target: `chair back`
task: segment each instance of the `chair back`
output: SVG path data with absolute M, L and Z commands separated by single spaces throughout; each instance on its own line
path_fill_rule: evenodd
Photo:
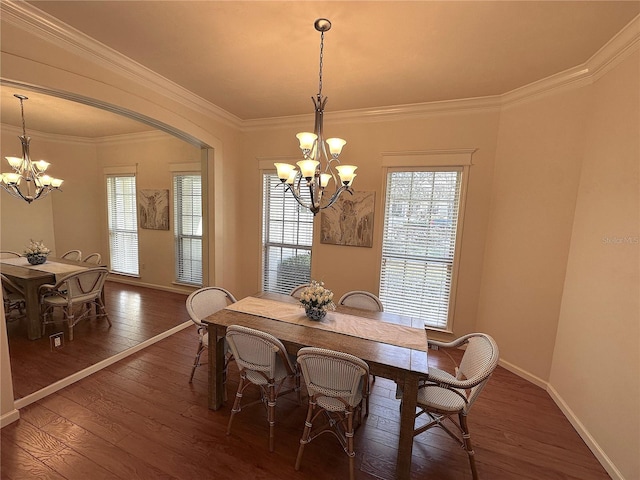
M 340 299 L 338 303 L 340 305 L 362 309 L 366 310 L 383 312 L 384 310 L 381 300 L 375 295 L 366 291 L 352 291 L 344 294 Z
M 78 261 L 81 261 L 82 257 L 82 254 L 80 250 L 71 250 L 66 252 L 60 257 L 63 259 Z
M 318 395 L 316 399 L 323 408 L 340 409 L 340 404 L 330 400 L 336 399 L 352 407 L 358 405 L 363 397 L 368 391 L 369 368 L 366 362 L 357 357 L 346 353 L 312 347 L 305 347 L 299 350 L 297 359 L 310 395 Z M 322 397 L 326 397 L 324 402 Z
M 11 251 L 0 251 L 0 258 L 4 259 L 5 258 L 18 258 L 22 256 L 19 253 Z
M 464 354 L 456 373 L 456 379 L 463 381 L 479 382 L 468 391 L 467 399 L 468 403 L 466 408 L 469 409 L 493 372 L 498 364 L 499 358 L 499 349 L 494 339 L 489 335 L 482 333 L 474 333 L 468 335 L 467 344 Z
M 193 292 L 189 295 L 186 301 L 186 305 L 187 311 L 192 321 L 199 327 L 203 326 L 201 320 L 224 308 L 228 305 L 237 301 L 235 297 L 228 291 L 221 287 L 204 287 Z
M 286 353 L 286 349 L 279 339 L 267 333 L 246 327 L 236 325 L 232 325 L 227 328 L 226 339 L 233 354 L 239 368 L 247 373 L 247 377 L 254 383 L 263 383 L 276 378 L 276 370 L 280 361 L 285 366 L 288 374 L 292 374 L 295 370 Z
M 309 286 L 308 282 L 307 284 L 302 284 L 295 287 L 291 290 L 290 295 L 291 296 L 295 298 L 300 299 L 301 297 L 302 291 Z
M 56 290 L 61 291 L 65 291 L 64 295 L 67 299 L 68 303 L 74 303 L 90 301 L 100 296 L 108 273 L 108 269 L 103 267 L 92 268 L 66 276 L 57 283 Z
M 10 294 L 16 294 L 24 297 L 24 292 L 22 288 L 15 283 L 3 274 L 0 273 L 0 278 L 2 286 L 3 293 L 6 297 Z
M 83 259 L 83 262 L 86 263 L 98 265 L 101 263 L 101 254 L 97 253 L 92 253 Z

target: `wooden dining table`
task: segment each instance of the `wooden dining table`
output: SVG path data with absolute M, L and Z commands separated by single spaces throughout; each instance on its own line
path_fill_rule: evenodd
M 280 339 L 290 354 L 296 354 L 300 348 L 308 346 L 347 352 L 366 361 L 373 375 L 393 380 L 401 387 L 403 398 L 396 468 L 396 478 L 401 479 L 410 479 L 414 424 L 419 380 L 428 376 L 427 350 L 427 338 L 423 321 L 388 313 L 368 311 L 341 306 L 334 311 L 329 311 L 324 319 L 317 321 L 307 319 L 299 303 L 291 296 L 267 293 L 262 293 L 241 300 L 204 319 L 209 331 L 209 384 L 208 401 L 210 409 L 217 410 L 223 405 L 224 347 L 224 338 L 228 325 L 240 325 L 266 332 Z
M 39 289 L 42 284 L 55 284 L 57 279 L 69 274 L 96 266 L 81 262 L 58 258 L 48 258 L 43 265 L 30 265 L 25 257 L 18 258 L 6 258 L 0 259 L 0 272 L 14 282 L 23 289 L 25 298 L 26 306 L 27 333 L 30 340 L 40 339 L 42 335 L 42 327 L 40 319 Z

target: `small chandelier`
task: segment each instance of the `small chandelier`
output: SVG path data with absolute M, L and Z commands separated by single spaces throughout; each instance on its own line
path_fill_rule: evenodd
M 23 101 L 29 98 L 19 94 L 14 94 L 15 97 L 19 99 L 20 103 L 22 119 L 22 135 L 18 137 L 22 145 L 22 157 L 5 157 L 15 172 L 9 173 L 2 173 L 0 176 L 0 184 L 8 193 L 17 198 L 20 198 L 29 203 L 48 194 L 53 190 L 59 190 L 63 180 L 51 177 L 43 173 L 48 169 L 49 163 L 43 160 L 36 161 L 32 161 L 29 154 L 29 145 L 31 138 L 26 135 L 24 115 Z
M 285 163 L 275 163 L 279 177 L 286 190 L 291 192 L 298 203 L 302 206 L 311 210 L 314 216 L 322 209 L 327 208 L 334 204 L 342 192 L 346 191 L 353 194 L 350 188 L 355 177 L 356 166 L 350 165 L 340 165 L 338 158 L 346 141 L 339 138 L 331 138 L 324 140 L 323 133 L 323 116 L 327 98 L 322 96 L 322 80 L 324 33 L 331 28 L 331 21 L 321 18 L 314 22 L 315 29 L 321 33 L 319 73 L 319 90 L 317 96 L 312 98 L 315 108 L 315 122 L 314 133 L 302 132 L 297 135 L 304 159 L 297 163 L 299 170 L 293 165 Z M 301 196 L 301 190 L 303 179 L 309 191 L 310 202 L 303 200 Z M 322 198 L 326 188 L 332 180 L 335 186 L 335 191 Z M 338 183 L 335 171 L 340 178 Z M 327 155 L 327 146 L 329 151 Z

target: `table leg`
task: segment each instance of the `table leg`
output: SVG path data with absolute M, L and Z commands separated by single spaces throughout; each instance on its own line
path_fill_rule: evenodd
M 217 410 L 221 408 L 223 403 L 224 375 L 224 344 L 225 340 L 223 334 L 219 339 L 217 329 L 214 325 L 209 325 L 208 356 L 208 382 L 209 386 L 208 403 L 208 407 L 213 410 Z
M 27 329 L 28 338 L 32 340 L 40 339 L 42 335 L 41 330 L 42 327 L 40 319 L 40 308 L 38 292 L 39 285 L 34 282 L 27 282 L 22 285 L 24 289 L 26 305 Z
M 400 434 L 398 448 L 396 471 L 396 476 L 398 480 L 410 479 L 412 455 L 413 435 L 417 402 L 418 384 L 418 376 L 407 374 L 404 380 L 403 389 L 402 408 L 400 426 Z

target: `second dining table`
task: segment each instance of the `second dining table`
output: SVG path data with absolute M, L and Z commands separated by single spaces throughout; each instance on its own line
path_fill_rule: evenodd
M 42 336 L 42 327 L 40 319 L 39 286 L 46 284 L 55 284 L 57 280 L 67 275 L 95 266 L 81 262 L 58 258 L 49 258 L 44 264 L 36 265 L 30 265 L 25 257 L 17 258 L 4 258 L 0 260 L 0 272 L 13 281 L 24 290 L 26 306 L 27 332 L 29 340 L 36 340 Z
M 401 417 L 396 468 L 397 479 L 410 479 L 413 433 L 419 380 L 428 376 L 427 349 L 427 338 L 423 321 L 383 312 L 373 312 L 341 306 L 320 321 L 309 320 L 295 298 L 285 295 L 262 293 L 241 300 L 202 320 L 208 326 L 209 338 L 209 390 L 208 395 L 209 409 L 218 410 L 223 405 L 224 351 L 224 338 L 228 325 L 240 325 L 266 332 L 280 339 L 290 354 L 296 354 L 300 348 L 308 346 L 347 352 L 364 360 L 369 364 L 371 374 L 393 380 L 401 387 L 403 405 Z

